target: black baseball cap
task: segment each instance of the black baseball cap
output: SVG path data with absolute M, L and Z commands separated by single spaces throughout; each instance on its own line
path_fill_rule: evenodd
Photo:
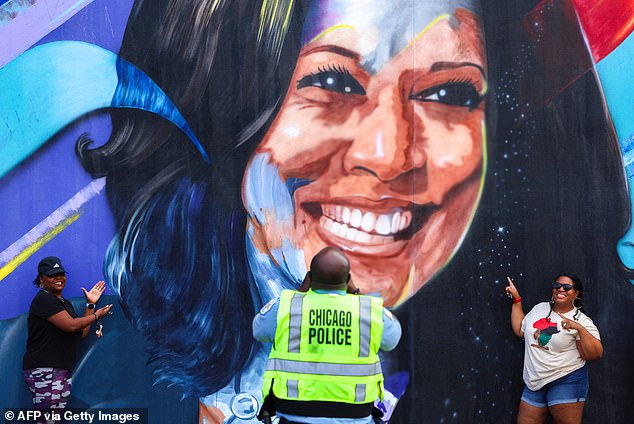
M 61 273 L 66 273 L 66 272 L 62 265 L 61 261 L 58 257 L 50 256 L 52 257 L 47 257 L 41 260 L 38 265 L 38 274 L 42 274 L 48 276 Z

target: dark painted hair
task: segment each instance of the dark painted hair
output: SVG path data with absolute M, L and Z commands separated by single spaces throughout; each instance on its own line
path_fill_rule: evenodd
M 94 177 L 107 176 L 106 192 L 119 232 L 109 247 L 104 267 L 107 280 L 119 292 L 123 309 L 131 322 L 144 335 L 148 352 L 157 377 L 180 387 L 186 395 L 201 396 L 216 392 L 247 366 L 259 344 L 253 341 L 250 320 L 262 303 L 251 281 L 245 257 L 246 214 L 241 201 L 241 183 L 248 159 L 275 115 L 290 80 L 299 51 L 303 6 L 290 0 L 277 1 L 279 9 L 271 10 L 271 2 L 247 1 L 157 0 L 151 2 L 136 0 L 130 15 L 120 55 L 148 74 L 176 104 L 192 128 L 211 160 L 210 166 L 181 132 L 167 122 L 145 112 L 130 110 L 111 110 L 113 133 L 106 144 L 90 150 L 90 138 L 84 137 L 77 142 L 77 152 L 84 167 Z M 284 21 L 286 7 L 291 9 L 291 20 Z
M 398 351 L 399 362 L 392 369 L 409 369 L 413 383 L 401 400 L 391 421 L 398 423 L 417 422 L 422 415 L 435 422 L 471 417 L 477 422 L 513 422 L 523 387 L 521 368 L 524 358 L 524 345 L 512 333 L 509 323 L 509 304 L 503 290 L 506 275 L 512 276 L 521 293 L 526 309 L 547 299 L 543 284 L 564 268 L 584 276 L 585 303 L 606 344 L 613 345 L 604 359 L 590 366 L 590 381 L 611 382 L 593 388 L 593 402 L 587 403 L 584 414 L 588 422 L 603 422 L 607 410 L 614 422 L 633 415 L 632 390 L 622 393 L 612 387 L 629 386 L 631 356 L 634 340 L 621 338 L 622 329 L 634 330 L 631 314 L 634 291 L 631 272 L 620 261 L 615 247 L 630 224 L 630 206 L 619 146 L 610 124 L 595 73 L 584 71 L 558 91 L 546 95 L 548 83 L 559 76 L 545 71 L 539 49 L 563 58 L 561 51 L 548 46 L 564 28 L 531 23 L 524 18 L 540 1 L 512 2 L 482 1 L 488 66 L 487 131 L 487 167 L 482 197 L 469 232 L 450 263 L 397 311 L 404 330 Z M 535 28 L 544 46 L 527 37 L 525 29 Z M 540 2 L 549 8 L 570 2 Z M 541 37 L 547 29 L 553 30 L 554 38 Z M 572 64 L 560 61 L 563 69 Z M 618 319 L 620 330 L 611 322 Z M 433 348 L 424 348 L 433 340 Z M 584 50 L 583 40 L 577 51 Z

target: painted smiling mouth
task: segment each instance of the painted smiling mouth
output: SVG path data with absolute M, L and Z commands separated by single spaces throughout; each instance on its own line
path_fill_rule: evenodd
M 376 244 L 380 245 L 410 238 L 426 223 L 431 215 L 437 208 L 429 206 L 421 206 L 413 205 L 409 207 L 394 208 L 382 213 L 361 208 L 332 204 L 305 203 L 302 207 L 312 216 L 319 220 L 321 228 L 326 232 L 342 239 L 370 245 Z

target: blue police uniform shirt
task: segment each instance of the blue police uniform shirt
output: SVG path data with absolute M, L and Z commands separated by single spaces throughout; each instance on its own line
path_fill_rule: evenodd
M 277 315 L 279 307 L 279 297 L 267 303 L 253 319 L 252 328 L 253 335 L 256 340 L 263 342 L 271 343 L 274 341 L 277 324 Z M 383 312 L 383 323 L 384 325 L 380 347 L 381 351 L 391 351 L 396 347 L 400 339 L 402 331 L 400 324 L 396 317 L 384 307 Z M 300 416 L 280 413 L 276 416 L 283 417 L 290 421 L 309 421 L 313 424 L 372 424 L 373 420 L 371 416 L 360 418 L 341 418 Z M 345 296 L 346 291 L 337 291 L 315 290 L 316 293 L 322 294 L 327 293 Z

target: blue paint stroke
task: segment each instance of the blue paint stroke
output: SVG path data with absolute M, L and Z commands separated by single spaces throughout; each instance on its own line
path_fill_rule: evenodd
M 622 140 L 620 140 L 620 144 L 623 158 L 623 163 L 625 167 L 627 179 L 630 180 L 634 177 L 634 133 L 628 137 Z
M 61 41 L 38 46 L 26 52 L 0 70 L 0 157 L 4 158 L 0 163 L 0 178 L 41 147 L 45 142 L 66 126 L 87 113 L 108 107 L 141 109 L 158 115 L 171 121 L 187 135 L 208 163 L 209 157 L 176 107 L 163 91 L 145 74 L 133 65 L 118 58 L 116 54 L 92 44 L 73 41 Z
M 634 33 L 631 33 L 618 47 L 596 65 L 597 72 L 599 76 L 610 114 L 615 127 L 618 139 L 621 143 L 634 133 L 634 90 L 631 88 L 634 87 Z
M 398 402 L 402 396 L 404 394 L 410 379 L 409 372 L 401 371 L 385 377 L 384 385 L 385 391 L 385 397 L 383 401 L 376 400 L 375 405 L 379 410 L 383 412 L 382 421 L 384 423 L 388 423 L 395 409 Z
M 631 210 L 634 217 L 634 91 L 631 87 L 634 87 L 634 33 L 631 33 L 618 47 L 596 65 L 596 69 L 604 92 L 606 101 L 619 143 L 622 155 L 623 165 L 627 176 Z M 634 227 L 630 226 L 627 232 L 618 242 L 617 249 L 619 256 L 624 265 L 630 269 L 634 269 Z
M 278 231 L 283 232 L 282 227 L 289 231 L 294 226 L 295 210 L 293 196 L 294 190 L 310 181 L 298 179 L 290 179 L 286 181 L 282 181 L 278 167 L 272 163 L 269 153 L 259 153 L 253 157 L 247 169 L 245 176 L 244 198 L 248 213 L 252 221 L 264 231 L 266 226 L 279 226 Z M 268 252 L 261 252 L 254 244 L 254 238 L 259 238 L 253 225 L 248 225 L 246 237 L 248 263 L 252 274 L 256 280 L 261 299 L 265 303 L 272 298 L 278 296 L 282 289 L 294 289 L 300 284 L 307 270 L 302 249 L 292 244 L 288 234 L 281 234 L 277 244 L 273 246 L 268 246 Z
M 133 108 L 148 111 L 156 114 L 168 120 L 173 123 L 184 132 L 193 143 L 207 162 L 210 163 L 209 157 L 182 115 L 174 104 L 164 92 L 145 73 L 130 63 L 120 58 L 117 58 L 116 65 L 117 72 L 119 79 L 119 83 L 112 99 L 111 107 L 118 108 Z

